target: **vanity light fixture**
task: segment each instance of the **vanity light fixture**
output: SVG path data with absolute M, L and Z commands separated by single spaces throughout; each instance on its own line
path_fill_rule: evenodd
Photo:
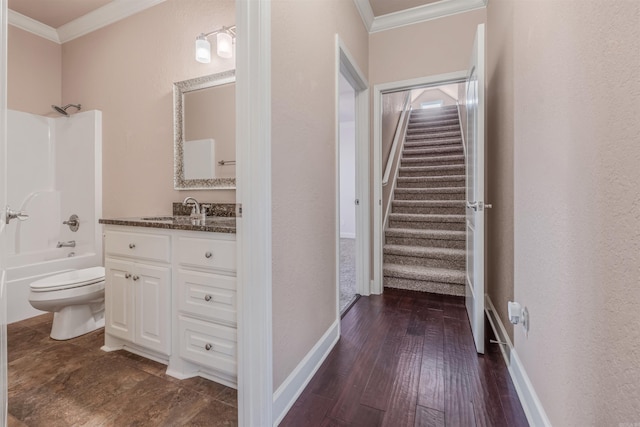
M 216 52 L 219 57 L 224 58 L 231 58 L 233 54 L 233 43 L 236 36 L 236 26 L 225 27 L 208 33 L 201 33 L 196 39 L 196 61 L 203 63 L 211 63 L 211 45 L 208 39 L 211 35 L 216 35 Z

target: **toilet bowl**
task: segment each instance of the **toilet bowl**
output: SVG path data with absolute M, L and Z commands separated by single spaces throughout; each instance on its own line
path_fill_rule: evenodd
M 93 267 L 85 269 L 75 270 L 47 277 L 31 283 L 30 287 L 29 302 L 35 309 L 55 313 L 50 337 L 56 340 L 67 340 L 93 331 L 104 326 L 104 301 L 105 271 L 104 267 Z

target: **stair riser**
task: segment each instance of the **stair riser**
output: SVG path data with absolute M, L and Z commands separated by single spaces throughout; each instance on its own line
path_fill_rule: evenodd
M 416 229 L 433 230 L 442 230 L 461 231 L 465 231 L 465 224 L 462 222 L 440 222 L 418 221 L 403 221 L 389 220 L 389 227 L 392 228 Z
M 451 214 L 456 215 L 464 215 L 465 211 L 464 207 L 418 207 L 396 206 L 392 206 L 392 213 L 419 214 L 440 214 L 447 215 Z
M 434 132 L 432 133 L 418 132 L 407 135 L 407 141 L 421 140 L 425 140 L 436 141 L 439 139 L 446 139 L 461 138 L 461 133 L 453 131 L 448 131 L 444 132 Z
M 438 176 L 459 175 L 465 173 L 463 166 L 459 168 L 445 169 L 433 169 L 409 170 L 401 168 L 400 167 L 399 174 L 400 177 L 409 177 L 432 176 Z
M 409 125 L 407 129 L 407 134 L 425 133 L 429 133 L 450 131 L 454 131 L 459 132 L 461 127 L 457 124 L 446 124 L 430 125 L 426 125 L 420 124 L 422 125 Z
M 458 193 L 401 193 L 396 190 L 395 196 L 395 200 L 422 200 L 426 201 L 431 200 L 464 200 L 465 196 L 464 192 Z
M 441 294 L 460 296 L 465 296 L 465 288 L 464 284 L 451 284 L 439 282 L 421 281 L 397 278 L 384 276 L 383 285 L 387 288 L 403 289 L 408 290 Z
M 407 159 L 418 157 L 422 157 L 432 155 L 463 155 L 463 151 L 461 147 L 457 146 L 447 146 L 443 147 L 423 149 L 411 149 L 403 150 L 402 158 Z
M 465 187 L 465 181 L 457 179 L 432 181 L 432 180 L 425 179 L 420 181 L 412 182 L 406 182 L 398 180 L 396 184 L 397 188 L 426 188 L 449 187 Z
M 411 246 L 434 247 L 440 248 L 461 249 L 465 249 L 465 241 L 461 240 L 435 239 L 427 239 L 404 237 L 397 237 L 394 236 L 385 238 L 385 243 L 389 244 Z
M 458 121 L 459 119 L 457 112 L 445 112 L 447 113 L 436 114 L 422 115 L 418 115 L 412 114 L 410 117 L 410 122 L 413 123 L 422 122 L 445 121 L 454 121 L 452 120 Z
M 447 259 L 423 257 L 406 256 L 402 255 L 388 254 L 384 254 L 384 263 L 390 263 L 404 265 L 420 266 L 438 268 L 442 268 L 463 270 L 465 267 L 465 259 Z
M 418 140 L 414 141 L 407 141 L 404 145 L 404 149 L 410 149 L 408 150 L 418 149 L 422 149 L 443 148 L 450 147 L 461 146 L 461 140 L 457 139 L 447 139 L 449 140 L 433 141 L 422 141 Z
M 401 166 L 411 167 L 430 166 L 436 166 L 440 165 L 445 166 L 464 166 L 464 160 L 455 158 L 451 159 L 443 159 L 436 157 L 431 158 L 424 158 L 420 159 L 416 158 L 408 159 L 401 159 Z

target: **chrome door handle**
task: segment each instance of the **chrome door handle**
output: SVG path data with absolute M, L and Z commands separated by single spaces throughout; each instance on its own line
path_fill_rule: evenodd
M 129 273 L 125 273 L 124 277 L 126 278 L 124 279 L 128 279 L 131 278 L 131 274 Z
M 5 224 L 9 224 L 12 219 L 17 219 L 20 221 L 24 221 L 28 219 L 29 217 L 28 213 L 24 211 L 16 211 L 12 210 L 9 206 L 6 207 L 5 218 Z
M 212 346 L 211 344 L 207 343 L 205 346 L 205 350 L 207 351 L 211 350 Z
M 135 275 L 133 277 L 134 282 L 135 281 L 139 280 L 139 276 Z
M 213 254 L 210 252 L 206 252 L 205 255 L 206 258 L 211 258 Z
M 204 298 L 206 302 L 210 301 L 212 298 L 212 296 L 207 294 L 207 296 L 206 294 Z
M 134 249 L 136 247 L 135 243 L 130 243 L 129 246 L 130 249 Z

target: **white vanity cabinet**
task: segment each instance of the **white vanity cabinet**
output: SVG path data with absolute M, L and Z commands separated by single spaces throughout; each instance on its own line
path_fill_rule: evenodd
M 111 348 L 128 348 L 138 352 L 148 350 L 153 352 L 152 356 L 169 356 L 171 348 L 171 270 L 170 247 L 171 239 L 169 235 L 114 230 L 105 232 L 105 273 L 106 277 L 105 290 L 105 346 Z
M 105 230 L 105 265 L 106 271 L 105 300 L 105 351 L 125 349 L 168 365 L 167 374 L 182 379 L 200 375 L 232 387 L 236 386 L 237 367 L 236 248 L 235 234 L 210 232 L 173 230 L 113 225 L 106 225 Z
M 236 251 L 235 234 L 219 234 L 216 239 L 210 239 L 205 233 L 179 234 L 174 242 L 174 247 L 177 260 L 176 273 L 177 285 L 174 289 L 177 322 L 176 339 L 173 346 L 180 357 L 170 360 L 168 374 L 179 377 L 189 377 L 197 374 L 217 381 L 235 388 L 237 371 L 236 294 Z

